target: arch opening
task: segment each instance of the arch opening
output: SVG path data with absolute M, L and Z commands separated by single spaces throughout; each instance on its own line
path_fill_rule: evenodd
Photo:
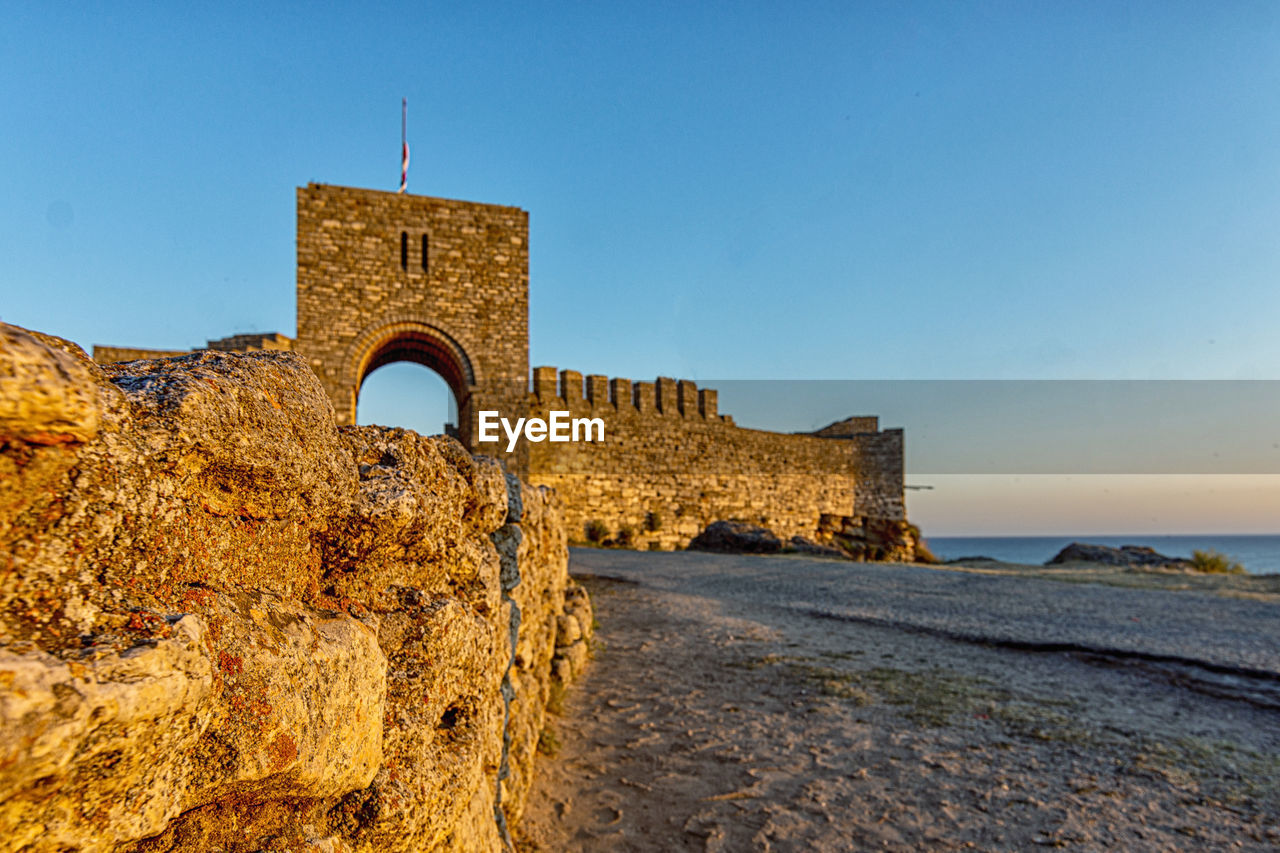
M 454 393 L 444 378 L 434 370 L 413 362 L 399 361 L 386 364 L 368 372 L 357 396 L 356 424 L 396 426 L 414 430 L 422 435 L 448 434 L 458 438 L 458 407 Z
M 399 329 L 391 330 L 367 349 L 358 367 L 355 389 L 356 422 L 401 426 L 429 435 L 443 432 L 465 441 L 463 425 L 474 379 L 468 359 L 452 341 L 422 328 Z

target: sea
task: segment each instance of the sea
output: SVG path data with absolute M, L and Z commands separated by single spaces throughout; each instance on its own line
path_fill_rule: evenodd
M 1280 535 L 1206 535 L 1130 535 L 1126 536 L 1092 535 L 1072 537 L 1049 536 L 985 537 L 926 537 L 926 542 L 935 555 L 944 560 L 975 556 L 984 556 L 1007 562 L 1030 564 L 1044 564 L 1072 541 L 1116 547 L 1130 545 L 1149 546 L 1165 556 L 1190 558 L 1192 550 L 1216 550 L 1239 563 L 1251 574 L 1280 574 Z

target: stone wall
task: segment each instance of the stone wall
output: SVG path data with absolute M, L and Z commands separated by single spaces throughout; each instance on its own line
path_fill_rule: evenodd
M 904 496 L 904 433 L 902 429 L 887 429 L 879 432 L 858 434 L 850 437 L 856 449 L 854 457 L 854 473 L 855 483 L 852 515 L 898 521 L 906 518 Z
M 844 432 L 837 437 L 777 433 L 737 427 L 730 417 L 719 415 L 716 391 L 696 388 L 692 382 L 663 378 L 648 383 L 612 378 L 542 367 L 534 369 L 530 416 L 547 418 L 551 410 L 568 410 L 572 417 L 599 417 L 605 421 L 604 443 L 528 443 L 529 481 L 553 487 L 561 499 L 570 538 L 585 539 L 587 523 L 601 522 L 612 539 L 627 530 L 629 547 L 670 549 L 683 546 L 713 520 L 739 519 L 768 527 L 783 537 L 815 535 L 822 515 L 848 516 L 862 514 L 894 519 L 905 518 L 902 496 L 902 431 Z M 874 418 L 849 419 L 860 428 L 877 426 Z
M 717 393 L 670 379 L 636 383 L 564 371 L 565 381 L 551 368 L 534 369 L 530 394 L 528 296 L 528 214 L 520 208 L 317 184 L 297 189 L 297 340 L 274 334 L 236 335 L 207 343 L 210 350 L 293 349 L 318 376 L 341 424 L 354 424 L 360 386 L 370 372 L 395 361 L 416 362 L 438 372 L 451 387 L 458 406 L 458 437 L 467 449 L 501 459 L 508 471 L 558 489 L 564 499 L 571 536 L 582 539 L 587 521 L 600 521 L 612 536 L 629 529 L 633 546 L 669 548 L 684 545 L 710 521 L 734 517 L 771 527 L 780 534 L 813 537 L 821 515 L 904 519 L 902 430 L 880 430 L 876 417 L 852 417 L 805 436 L 739 429 L 717 412 Z M 475 431 L 479 410 L 495 410 L 512 419 L 564 407 L 609 420 L 606 447 L 521 442 L 509 453 L 504 443 L 480 445 Z M 171 354 L 95 346 L 95 359 L 104 362 Z
M 167 350 L 101 345 L 96 345 L 92 347 L 93 360 L 101 364 L 119 363 L 144 359 L 166 358 L 189 354 L 194 350 Z
M 567 577 L 565 530 L 555 495 L 505 475 L 494 461 L 473 457 L 451 438 L 422 438 L 406 430 L 337 426 L 330 400 L 297 354 L 201 352 L 173 359 L 100 367 L 62 340 L 0 324 L 0 849 L 40 851 L 301 850 L 347 851 L 498 850 L 522 808 L 553 669 L 566 679 L 582 667 L 590 613 Z
M 204 349 L 228 352 L 252 352 L 265 350 L 278 351 L 292 350 L 293 340 L 283 334 L 272 332 L 241 334 L 208 341 Z M 190 354 L 199 350 L 166 350 L 95 345 L 92 349 L 93 360 L 100 364 L 109 364 L 148 359 L 168 358 Z

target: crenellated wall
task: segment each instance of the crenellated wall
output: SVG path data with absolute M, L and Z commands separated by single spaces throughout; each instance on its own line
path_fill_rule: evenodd
M 605 423 L 604 443 L 527 443 L 529 481 L 553 487 L 561 498 L 570 537 L 584 539 L 588 522 L 601 522 L 613 539 L 622 530 L 629 531 L 631 548 L 681 548 L 711 521 L 736 518 L 767 526 L 783 536 L 815 536 L 821 515 L 902 518 L 902 430 L 856 432 L 879 426 L 874 418 L 854 418 L 828 434 L 786 434 L 736 427 L 731 417 L 719 414 L 717 393 L 688 381 L 661 377 L 648 383 L 539 366 L 532 371 L 531 416 L 547 418 L 552 410 L 570 411 L 572 417 L 601 418 Z
M 92 351 L 94 360 L 101 364 L 119 363 L 143 359 L 167 358 L 190 354 L 193 350 L 167 350 L 99 345 L 94 345 Z
M 226 352 L 288 351 L 293 349 L 293 339 L 278 332 L 240 334 L 207 341 L 205 349 Z M 164 350 L 97 345 L 92 348 L 93 359 L 100 364 L 111 364 L 146 359 L 168 358 L 191 354 L 198 350 Z
M 568 578 L 565 528 L 555 495 L 505 474 L 494 460 L 470 455 L 453 439 L 378 427 L 338 427 L 325 390 L 298 354 L 212 352 L 100 367 L 67 341 L 0 324 L 0 851 L 492 851 L 507 848 L 507 827 L 521 812 L 553 677 L 572 679 L 585 663 L 590 604 Z

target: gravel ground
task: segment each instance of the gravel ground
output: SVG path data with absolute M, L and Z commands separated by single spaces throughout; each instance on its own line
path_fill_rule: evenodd
M 1123 588 L 1098 584 L 1062 583 L 1038 577 L 1022 577 L 894 564 L 855 563 L 798 558 L 676 552 L 654 553 L 574 549 L 573 570 L 627 580 L 663 590 L 769 608 L 779 608 L 818 617 L 919 630 L 953 638 L 1043 649 L 1069 649 L 1182 661 L 1280 680 L 1280 602 L 1236 598 L 1202 592 Z
M 1275 692 L 1280 602 L 1192 592 L 1128 589 L 1024 577 L 794 558 L 574 549 L 570 569 L 588 585 L 600 624 L 594 661 L 548 724 L 533 793 L 515 834 L 523 851 L 819 850 L 1280 849 L 1280 702 Z

